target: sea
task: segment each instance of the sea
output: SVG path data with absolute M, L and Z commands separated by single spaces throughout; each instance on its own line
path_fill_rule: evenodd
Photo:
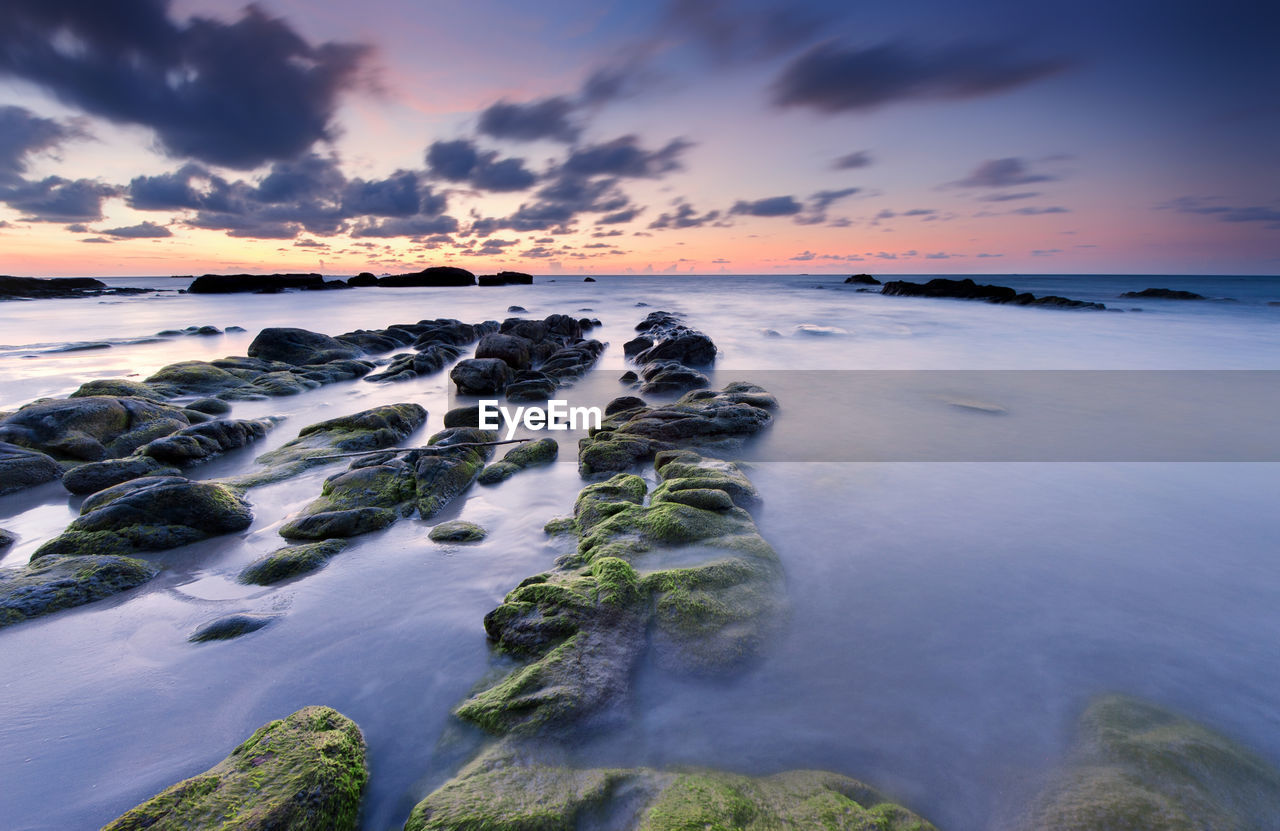
M 154 288 L 153 294 L 0 303 L 0 413 L 100 378 L 143 379 L 170 362 L 244 354 L 261 328 L 289 325 L 331 334 L 441 317 L 473 322 L 563 313 L 602 321 L 590 335 L 610 344 L 591 374 L 565 393 L 580 405 L 636 392 L 617 378 L 630 367 L 621 348 L 648 312 L 668 310 L 720 347 L 711 382 L 755 381 L 780 399 L 774 425 L 733 452 L 764 497 L 755 519 L 784 565 L 789 609 L 778 637 L 752 665 L 728 678 L 675 678 L 645 663 L 636 673 L 634 711 L 624 725 L 578 742 L 575 764 L 714 767 L 757 775 L 798 768 L 831 770 L 865 781 L 949 831 L 1008 828 L 1068 759 L 1075 719 L 1094 696 L 1121 691 L 1177 710 L 1223 732 L 1280 766 L 1280 441 L 1274 429 L 1280 391 L 1280 277 L 1125 275 L 976 275 L 975 280 L 1106 304 L 1106 312 L 1018 307 L 954 300 L 883 296 L 830 275 L 543 276 L 529 286 L 389 289 L 218 295 L 185 294 L 186 279 L 103 277 L 109 285 Z M 569 513 L 580 487 L 573 435 L 562 436 L 559 462 L 523 472 L 497 487 L 475 486 L 431 524 L 414 518 L 362 537 L 320 571 L 274 587 L 241 586 L 235 577 L 246 564 L 281 545 L 279 526 L 316 496 L 340 463 L 249 492 L 256 520 L 247 531 L 147 556 L 165 567 L 148 585 L 106 600 L 0 630 L 0 826 L 13 830 L 96 828 L 181 779 L 208 769 L 264 723 L 310 704 L 330 705 L 358 722 L 368 743 L 371 775 L 361 826 L 372 831 L 401 827 L 415 803 L 454 774 L 478 740 L 450 712 L 496 665 L 481 620 L 524 577 L 547 570 L 568 545 L 542 533 L 546 520 Z M 387 403 L 413 401 L 429 410 L 428 425 L 406 443 L 423 444 L 457 400 L 446 371 L 403 383 L 341 382 L 290 397 L 234 404 L 233 418 L 283 417 L 261 442 L 191 470 L 193 478 L 219 478 L 253 470 L 255 458 L 317 421 Z M 0 567 L 18 567 L 77 515 L 80 501 L 55 483 L 0 497 L 0 526 L 17 536 Z M 270 627 L 230 641 L 192 645 L 186 637 L 203 622 L 238 611 L 276 616 Z M 427 540 L 428 525 L 458 517 L 490 530 L 483 543 L 447 547 Z M 1198 302 L 1121 297 L 1148 286 L 1199 292 Z M 157 332 L 208 324 L 223 334 L 156 337 Z

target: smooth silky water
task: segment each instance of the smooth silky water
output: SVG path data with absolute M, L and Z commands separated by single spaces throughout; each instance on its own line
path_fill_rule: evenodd
M 782 404 L 771 432 L 741 449 L 764 503 L 754 515 L 785 567 L 790 610 L 780 637 L 763 658 L 732 679 L 678 679 L 642 665 L 630 724 L 581 742 L 581 764 L 705 765 L 755 773 L 825 767 L 870 782 L 950 831 L 1000 828 L 1062 761 L 1075 716 L 1097 692 L 1123 691 L 1183 710 L 1280 764 L 1280 667 L 1278 464 L 1096 461 L 1008 462 L 852 461 L 850 437 L 878 435 L 879 401 L 837 409 L 817 370 L 1280 369 L 1280 281 L 1257 278 L 995 278 L 997 282 L 1143 312 L 1069 312 L 862 294 L 833 277 L 602 277 L 594 284 L 561 275 L 531 286 L 206 296 L 179 294 L 0 304 L 0 411 L 104 377 L 144 377 L 169 362 L 241 354 L 265 326 L 299 326 L 331 334 L 427 318 L 503 319 L 509 306 L 602 319 L 593 336 L 610 343 L 597 372 L 566 393 L 580 405 L 624 394 L 622 346 L 645 313 L 667 308 L 710 335 L 721 349 L 714 380 L 772 380 Z M 166 565 L 158 579 L 122 596 L 0 630 L 0 816 L 6 829 L 94 828 L 184 777 L 206 770 L 262 724 L 309 704 L 329 704 L 356 720 L 368 741 L 372 776 L 363 814 L 365 829 L 399 828 L 414 803 L 451 774 L 476 736 L 455 726 L 448 712 L 493 666 L 481 620 L 520 579 L 547 569 L 570 542 L 544 537 L 542 523 L 570 511 L 579 487 L 572 436 L 562 436 L 561 462 L 490 488 L 476 486 L 435 521 L 462 516 L 490 529 L 482 543 L 447 547 L 430 542 L 417 519 L 360 538 L 319 572 L 270 588 L 241 586 L 234 577 L 248 562 L 282 545 L 278 525 L 312 499 L 341 462 L 250 492 L 256 520 L 248 531 L 145 557 Z M 413 400 L 430 410 L 428 425 L 406 444 L 423 444 L 450 405 L 447 371 L 402 384 L 340 383 L 288 398 L 234 404 L 233 417 L 284 416 L 265 440 L 191 471 L 198 479 L 236 475 L 310 423 L 385 403 Z M 75 516 L 79 502 L 55 484 L 0 498 L 0 526 L 19 535 L 2 564 L 16 567 Z M 1026 407 L 973 394 L 1005 412 L 949 404 L 966 389 L 907 399 L 922 440 L 1018 426 Z M 203 622 L 234 611 L 277 615 L 271 627 L 230 641 L 190 645 L 186 635 Z M 1150 286 L 1184 288 L 1240 302 L 1133 301 L 1117 295 Z M 131 344 L 164 328 L 241 325 L 245 333 Z M 831 461 L 786 460 L 799 440 L 832 442 Z M 110 283 L 175 289 L 180 280 L 119 278 Z M 85 342 L 112 342 L 110 349 L 52 351 Z

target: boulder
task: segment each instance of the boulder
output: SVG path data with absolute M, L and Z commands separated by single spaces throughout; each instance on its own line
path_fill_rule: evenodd
M 188 640 L 193 643 L 215 640 L 228 640 L 264 628 L 272 622 L 273 618 L 269 616 L 242 614 L 233 614 L 212 621 L 200 627 L 189 636 Z
M 190 426 L 148 443 L 137 451 L 139 455 L 150 457 L 163 464 L 184 467 L 198 463 L 230 450 L 241 448 L 264 437 L 276 423 L 275 418 L 252 420 L 216 420 Z
M 1166 288 L 1148 288 L 1140 291 L 1132 291 L 1123 293 L 1119 296 L 1126 298 L 1146 298 L 1180 300 L 1205 300 L 1204 296 L 1193 292 L 1181 290 L 1173 290 Z
M 476 542 L 484 539 L 487 534 L 484 528 L 474 523 L 461 520 L 451 520 L 439 524 L 432 528 L 428 535 L 430 539 L 437 542 L 448 543 Z
M 62 483 L 70 493 L 81 495 L 91 494 L 124 482 L 145 477 L 175 475 L 180 472 L 177 468 L 167 466 L 151 456 L 135 456 L 127 458 L 86 463 L 71 469 L 63 477 Z
M 102 831 L 173 831 L 198 828 L 207 831 L 351 831 L 358 827 L 361 803 L 368 776 L 364 738 L 355 723 L 330 707 L 311 706 L 263 726 L 212 769 L 180 782 L 107 824 Z
M 467 270 L 455 267 L 437 266 L 427 268 L 419 272 L 383 277 L 378 280 L 379 287 L 438 287 L 471 286 L 476 284 L 475 275 Z
M 0 628 L 60 610 L 94 602 L 138 586 L 153 578 L 159 570 L 156 566 L 137 559 L 110 555 L 109 556 L 47 557 L 18 569 L 0 569 Z
M 0 496 L 34 486 L 57 480 L 64 475 L 61 466 L 52 458 L 46 454 L 0 440 Z
M 482 470 L 477 479 L 480 484 L 489 485 L 504 481 L 516 473 L 530 467 L 549 464 L 555 461 L 558 455 L 558 445 L 555 439 L 548 437 L 539 440 L 518 445 L 506 453 L 501 461 L 490 465 Z
M 376 276 L 368 272 L 361 272 L 347 281 L 348 286 L 355 288 L 360 287 L 370 287 L 378 285 L 378 280 Z
M 261 330 L 248 347 L 249 357 L 295 365 L 322 364 L 332 361 L 358 358 L 362 353 L 360 349 L 324 334 L 309 331 L 304 329 L 284 327 L 274 327 Z
M 511 376 L 511 369 L 505 361 L 497 358 L 482 358 L 480 359 L 467 359 L 459 362 L 450 373 L 451 380 L 455 383 L 458 393 L 464 395 L 473 395 L 494 394 L 502 392 Z
M 289 289 L 304 289 L 321 287 L 324 283 L 322 275 L 313 274 L 286 274 L 254 275 L 244 274 L 226 275 L 208 274 L 198 277 L 188 286 L 187 291 L 194 294 L 253 293 L 274 293 Z
M 256 560 L 240 572 L 238 579 L 242 584 L 271 585 L 293 577 L 312 572 L 322 567 L 329 559 L 342 551 L 348 545 L 345 540 L 335 538 L 317 542 L 286 546 Z
M 477 345 L 475 355 L 477 359 L 495 358 L 503 360 L 510 368 L 515 370 L 528 369 L 531 365 L 532 357 L 531 348 L 534 344 L 528 339 L 520 336 L 497 333 L 483 335 Z
M 141 551 L 164 550 L 222 534 L 244 530 L 252 523 L 250 505 L 234 491 L 221 484 L 194 481 L 174 476 L 154 476 L 129 481 L 103 490 L 86 499 L 77 518 L 71 522 L 61 535 L 45 543 L 34 554 L 32 560 L 53 556 L 126 555 Z
M 849 277 L 844 280 L 844 284 L 865 285 L 881 285 L 881 281 L 868 274 L 857 274 Z
M 65 399 L 45 399 L 28 404 L 0 421 L 0 442 L 7 442 L 38 450 L 57 459 L 93 461 L 124 456 L 151 440 L 189 426 L 189 419 L 179 408 L 147 399 L 129 397 L 90 396 Z

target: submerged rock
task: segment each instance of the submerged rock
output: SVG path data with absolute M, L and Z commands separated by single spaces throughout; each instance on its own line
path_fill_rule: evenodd
M 256 560 L 240 572 L 238 579 L 241 583 L 261 585 L 269 585 L 317 570 L 325 565 L 328 560 L 346 548 L 347 541 L 339 539 L 330 539 L 319 542 L 287 546 Z
M 529 467 L 549 464 L 555 461 L 558 455 L 558 443 L 553 438 L 544 438 L 539 440 L 519 445 L 507 452 L 502 460 L 483 469 L 477 478 L 480 484 L 490 485 L 504 481 L 516 473 Z
M 698 390 L 688 393 L 674 403 L 652 407 L 631 407 L 617 411 L 606 417 L 600 428 L 579 442 L 579 471 L 584 476 L 627 470 L 637 463 L 652 459 L 657 452 L 685 447 L 712 447 L 732 445 L 768 426 L 772 421 L 772 412 L 777 406 L 776 400 L 762 388 L 748 383 L 735 382 L 727 385 L 722 391 Z
M 431 540 L 438 542 L 451 542 L 456 543 L 482 541 L 487 535 L 487 531 L 482 527 L 474 523 L 461 520 L 451 520 L 439 524 L 432 528 L 428 535 Z
M 414 807 L 404 831 L 457 831 L 464 828 L 491 831 L 524 831 L 585 828 L 634 829 L 638 831 L 766 831 L 770 829 L 824 829 L 828 831 L 937 831 L 932 824 L 857 780 L 824 771 L 789 771 L 765 777 L 750 777 L 721 771 L 688 769 L 665 771 L 648 768 L 573 768 L 559 751 L 536 755 L 509 743 L 500 743 L 469 764 L 458 775 Z
M 1082 716 L 1072 766 L 1033 808 L 1021 826 L 1028 831 L 1201 831 L 1240 831 L 1273 827 L 1280 814 L 1280 771 L 1250 751 L 1210 729 L 1154 705 L 1128 697 L 1115 695 L 1097 699 Z
M 244 530 L 252 523 L 250 505 L 232 489 L 219 484 L 193 481 L 175 476 L 156 476 L 132 480 L 103 490 L 84 500 L 79 517 L 71 522 L 61 535 L 45 543 L 33 555 L 33 561 L 50 556 L 126 555 L 141 551 L 165 550 L 222 534 Z
M 214 620 L 202 626 L 188 637 L 189 642 L 202 642 L 214 640 L 228 640 L 264 628 L 272 622 L 273 618 L 269 616 L 242 614 L 234 614 Z
M 353 831 L 358 825 L 361 801 L 368 778 L 364 738 L 356 724 L 332 708 L 311 706 L 263 726 L 214 768 L 174 785 L 105 826 L 103 831 L 176 831 L 180 829 L 234 831 Z
M 616 719 L 629 701 L 633 669 L 646 650 L 652 649 L 660 666 L 678 672 L 720 674 L 737 668 L 759 653 L 778 622 L 783 606 L 780 567 L 775 553 L 759 535 L 749 513 L 735 505 L 735 498 L 754 490 L 734 465 L 680 452 L 658 458 L 659 483 L 646 506 L 647 486 L 642 478 L 627 473 L 582 489 L 571 528 L 579 537 L 576 552 L 561 559 L 555 570 L 526 579 L 485 617 L 485 630 L 498 650 L 529 661 L 492 686 L 472 696 L 455 710 L 458 716 L 496 734 L 528 734 L 596 724 Z M 641 572 L 651 551 L 696 544 L 701 562 L 687 567 Z
M 0 570 L 0 627 L 11 625 L 27 619 L 100 600 L 138 586 L 153 578 L 160 571 L 156 566 L 137 559 L 110 555 L 98 556 L 91 555 L 72 557 L 45 557 L 21 568 Z

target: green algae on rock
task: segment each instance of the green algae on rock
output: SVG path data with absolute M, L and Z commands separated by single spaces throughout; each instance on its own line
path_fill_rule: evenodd
M 329 559 L 341 552 L 348 544 L 343 539 L 330 539 L 318 542 L 286 546 L 256 560 L 240 572 L 238 579 L 242 584 L 271 585 L 281 581 L 317 570 L 325 565 Z
M 413 809 L 404 831 L 455 831 L 459 829 L 483 829 L 487 831 L 544 831 L 590 827 L 635 829 L 639 831 L 737 831 L 774 831 L 778 829 L 826 829 L 830 831 L 937 831 L 927 820 L 891 802 L 865 783 L 833 773 L 818 771 L 790 771 L 760 778 L 705 770 L 662 771 L 648 768 L 570 768 L 557 753 L 528 754 L 502 743 L 487 751 Z
M 175 476 L 157 476 L 132 480 L 103 490 L 86 499 L 81 508 L 81 515 L 70 523 L 61 535 L 45 543 L 33 554 L 32 561 L 48 556 L 127 555 L 140 551 L 157 551 L 184 545 L 218 535 L 247 529 L 253 520 L 250 506 L 236 491 L 221 484 L 194 481 Z
M 0 440 L 42 452 L 56 459 L 77 462 L 116 458 L 127 455 L 149 441 L 190 425 L 190 420 L 180 408 L 144 398 L 126 397 L 91 396 L 65 399 L 44 399 L 27 404 L 0 421 Z
M 1073 763 L 1030 812 L 1021 826 L 1030 831 L 1203 831 L 1239 831 L 1272 827 L 1280 813 L 1280 772 L 1252 752 L 1208 728 L 1152 704 L 1124 696 L 1114 695 L 1100 698 L 1083 713 Z
M 501 461 L 490 465 L 483 469 L 478 477 L 479 483 L 485 485 L 496 484 L 506 480 L 516 473 L 529 467 L 548 464 L 555 461 L 558 455 L 558 442 L 550 437 L 519 445 L 507 452 Z
M 484 619 L 486 631 L 497 650 L 529 661 L 492 686 L 476 693 L 455 710 L 458 716 L 496 734 L 529 734 L 601 723 L 618 716 L 629 699 L 631 672 L 646 648 L 654 649 L 660 666 L 680 672 L 717 673 L 729 672 L 760 652 L 783 612 L 781 569 L 775 553 L 760 536 L 749 513 L 733 504 L 733 494 L 745 493 L 750 484 L 734 465 L 684 451 L 660 455 L 658 472 L 662 480 L 647 506 L 645 480 L 627 473 L 584 487 L 577 500 L 572 527 L 579 537 L 576 552 L 561 558 L 554 570 L 527 579 Z M 682 568 L 646 569 L 647 555 L 674 547 L 692 555 L 693 564 Z M 669 495 L 694 491 L 679 487 L 690 480 L 721 497 L 703 499 L 711 508 L 670 501 Z M 556 530 L 568 530 L 568 521 L 560 521 Z
M 242 614 L 232 614 L 214 620 L 201 626 L 189 636 L 188 640 L 194 643 L 218 640 L 225 640 L 232 639 L 268 626 L 273 620 L 272 616 Z
M 117 556 L 82 556 L 78 557 L 46 557 L 20 568 L 0 570 L 0 628 L 53 612 L 82 605 L 114 595 L 142 584 L 153 578 L 159 570 L 156 566 L 137 559 Z
M 428 412 L 419 405 L 408 402 L 377 407 L 310 425 L 301 430 L 298 437 L 278 448 L 261 455 L 255 461 L 264 468 L 230 480 L 231 484 L 246 488 L 284 480 L 330 460 L 321 457 L 344 452 L 370 451 L 391 447 L 403 441 L 426 422 Z
M 606 417 L 600 428 L 579 442 L 579 470 L 584 477 L 627 470 L 639 463 L 653 459 L 659 451 L 685 448 L 711 449 L 735 445 L 770 425 L 777 402 L 767 391 L 753 384 L 733 381 L 720 391 L 700 390 L 689 392 L 673 403 L 654 407 L 628 407 L 614 412 Z
M 432 528 L 428 535 L 431 540 L 438 542 L 451 542 L 455 543 L 468 542 L 474 542 L 482 540 L 487 536 L 487 531 L 482 527 L 474 523 L 462 520 L 451 520 L 439 524 Z
M 105 826 L 103 831 L 177 831 L 184 828 L 211 831 L 351 831 L 357 827 L 362 797 L 368 778 L 365 743 L 357 724 L 329 707 L 311 706 L 261 727 L 217 766 L 171 787 Z

